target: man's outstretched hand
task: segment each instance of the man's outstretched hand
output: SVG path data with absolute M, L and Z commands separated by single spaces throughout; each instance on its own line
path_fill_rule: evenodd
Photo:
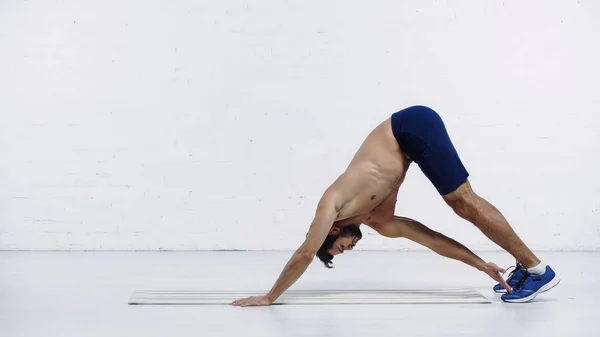
M 234 306 L 243 306 L 241 307 L 250 306 L 268 306 L 272 304 L 272 301 L 266 296 L 252 296 L 246 298 L 235 300 L 237 301 L 232 302 L 233 307 Z
M 489 275 L 490 277 L 498 282 L 506 289 L 509 294 L 512 293 L 512 290 L 503 277 L 503 273 L 505 273 L 505 269 L 498 267 L 496 264 L 489 262 L 481 266 L 479 269 Z

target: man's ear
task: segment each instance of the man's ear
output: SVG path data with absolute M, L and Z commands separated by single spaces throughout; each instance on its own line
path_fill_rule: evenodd
M 331 235 L 336 235 L 340 232 L 340 228 L 336 227 L 332 227 L 329 232 L 328 234 Z

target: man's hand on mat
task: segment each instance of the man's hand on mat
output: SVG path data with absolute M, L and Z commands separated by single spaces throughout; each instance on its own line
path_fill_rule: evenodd
M 243 306 L 241 307 L 250 306 L 268 306 L 272 304 L 271 300 L 266 296 L 251 296 L 253 297 L 242 298 L 244 299 L 239 299 L 233 302 L 232 303 L 233 306 Z
M 496 264 L 490 262 L 482 265 L 479 269 L 487 274 L 493 279 L 500 283 L 507 291 L 509 294 L 513 292 L 511 288 L 504 279 L 502 275 L 505 273 L 505 269 L 502 268 L 497 266 Z

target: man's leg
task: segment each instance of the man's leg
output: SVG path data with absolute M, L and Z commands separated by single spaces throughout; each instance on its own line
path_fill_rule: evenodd
M 490 239 L 512 255 L 520 263 L 527 268 L 531 268 L 538 265 L 540 261 L 534 254 L 517 235 L 505 218 L 498 209 L 484 199 L 477 195 L 472 189 L 468 180 L 459 187 L 459 188 L 443 197 L 446 202 L 458 215 L 474 224 Z
M 395 125 L 394 132 L 403 151 L 413 159 L 449 205 L 453 208 L 458 215 L 473 223 L 489 238 L 511 254 L 522 264 L 528 268 L 536 266 L 541 262 L 525 245 L 516 234 L 499 211 L 485 200 L 474 193 L 468 181 L 469 174 L 463 164 L 449 136 L 441 117 L 432 109 L 421 106 L 416 106 L 400 111 L 392 116 L 392 126 Z
M 522 241 L 516 234 L 501 213 L 492 205 L 474 193 L 468 180 L 456 190 L 443 196 L 444 200 L 452 207 L 457 214 L 475 225 L 489 238 L 514 256 L 526 269 L 520 279 L 515 282 L 515 290 L 510 294 L 505 294 L 501 297 L 503 301 L 520 303 L 527 302 L 535 298 L 538 294 L 549 290 L 558 284 L 560 280 L 550 266 L 543 264 Z
M 419 106 L 415 106 L 401 111 L 392 115 L 392 130 L 402 149 L 408 156 L 414 160 L 450 206 L 454 209 L 456 213 L 474 224 L 489 238 L 515 257 L 526 269 L 514 287 L 519 290 L 510 294 L 503 294 L 502 300 L 512 302 L 526 302 L 534 298 L 538 294 L 552 288 L 560 281 L 550 266 L 543 264 L 519 238 L 499 211 L 492 205 L 474 193 L 468 181 L 469 174 L 462 163 L 440 116 L 430 108 Z

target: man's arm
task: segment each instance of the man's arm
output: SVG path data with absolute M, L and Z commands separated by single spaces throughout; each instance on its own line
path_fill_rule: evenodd
M 438 232 L 432 230 L 419 222 L 409 218 L 394 216 L 392 220 L 386 222 L 381 224 L 374 225 L 373 228 L 382 235 L 389 237 L 405 237 L 424 246 L 429 248 L 440 255 L 457 260 L 472 266 L 479 270 L 484 272 L 492 278 L 503 285 L 510 294 L 512 291 L 500 273 L 505 273 L 504 269 L 499 267 L 493 263 L 487 263 L 463 245 L 456 241 Z
M 231 304 L 240 306 L 259 305 L 270 305 L 286 291 L 290 286 L 294 284 L 305 271 L 313 260 L 318 250 L 325 240 L 339 212 L 341 205 L 334 193 L 326 192 L 320 201 L 317 207 L 316 213 L 304 242 L 294 253 L 284 268 L 271 290 L 265 296 L 251 297 L 235 301 Z
M 304 242 L 296 251 L 284 268 L 278 279 L 267 296 L 272 303 L 282 294 L 303 274 L 314 258 L 318 250 L 325 240 L 338 214 L 338 209 L 333 198 L 325 198 L 320 201 L 314 218 Z
M 409 218 L 394 216 L 393 220 L 380 225 L 376 226 L 375 230 L 382 235 L 389 237 L 403 237 L 422 245 L 445 257 L 451 258 L 463 262 L 476 268 L 482 270 L 486 262 L 479 257 L 462 244 L 438 232 L 432 230 L 426 226 L 419 222 Z

